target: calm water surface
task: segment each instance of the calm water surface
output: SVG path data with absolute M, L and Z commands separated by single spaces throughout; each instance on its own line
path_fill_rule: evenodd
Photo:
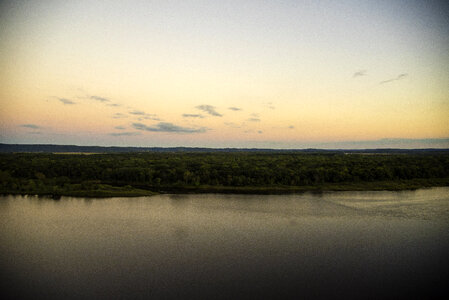
M 449 264 L 449 188 L 435 188 L 414 191 L 396 192 L 334 192 L 319 194 L 281 195 L 164 195 L 151 197 L 94 199 L 64 197 L 58 201 L 36 197 L 6 196 L 0 197 L 0 252 L 1 292 L 12 298 L 89 298 L 104 299 L 127 298 L 258 298 L 396 298 L 400 297 L 425 298 L 448 292 Z

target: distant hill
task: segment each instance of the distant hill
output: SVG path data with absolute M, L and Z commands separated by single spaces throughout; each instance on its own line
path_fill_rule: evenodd
M 110 147 L 98 146 L 57 145 L 47 144 L 4 144 L 0 143 L 0 153 L 28 152 L 33 153 L 119 153 L 142 152 L 259 152 L 294 153 L 292 152 L 307 153 L 367 153 L 385 154 L 392 153 L 424 153 L 422 152 L 436 153 L 449 152 L 449 149 L 430 148 L 428 149 L 388 149 L 384 148 L 380 149 L 297 149 L 281 149 L 247 148 L 211 148 L 189 147 L 122 147 L 114 146 Z

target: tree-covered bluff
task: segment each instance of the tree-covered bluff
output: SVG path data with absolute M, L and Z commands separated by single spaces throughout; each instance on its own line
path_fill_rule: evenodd
M 146 152 L 135 153 L 92 154 L 88 155 L 37 153 L 28 153 L 0 154 L 0 193 L 87 196 L 129 196 L 150 195 L 156 192 L 222 192 L 267 193 L 299 192 L 313 190 L 370 190 L 387 189 L 391 190 L 434 186 L 449 185 L 449 153 L 372 154 L 360 153 L 345 154 L 340 152 L 330 153 L 302 153 L 214 152 L 194 153 Z

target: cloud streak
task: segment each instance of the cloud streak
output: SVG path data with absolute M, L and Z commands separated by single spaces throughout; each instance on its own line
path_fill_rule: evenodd
M 142 134 L 139 132 L 119 132 L 117 133 L 110 133 L 109 135 L 116 137 L 121 136 L 134 136 Z
M 229 110 L 236 111 L 240 111 L 243 109 L 236 107 L 228 107 Z
M 153 126 L 148 126 L 144 124 L 140 123 L 133 123 L 132 125 L 135 129 L 144 131 L 157 132 L 179 133 L 201 133 L 206 132 L 206 128 L 202 127 L 203 128 L 195 128 L 183 127 L 166 122 L 159 122 L 159 123 Z
M 407 77 L 409 75 L 406 73 L 402 73 L 404 74 L 399 74 L 397 77 L 386 80 L 379 82 L 379 84 L 384 84 L 396 81 L 401 80 Z
M 20 126 L 20 127 L 32 129 L 40 129 L 41 127 L 35 124 L 22 124 L 18 126 Z
M 130 114 L 134 115 L 143 116 L 147 114 L 143 111 L 138 110 L 134 110 L 128 113 L 130 113 Z
M 101 102 L 109 102 L 111 101 L 107 98 L 102 97 L 93 95 L 94 96 L 90 96 L 90 99 Z
M 158 116 L 154 114 L 148 114 L 144 117 L 142 118 L 146 120 L 151 120 L 160 121 L 160 118 L 156 117 Z M 139 119 L 141 119 L 140 117 Z
M 354 73 L 352 77 L 355 78 L 365 76 L 367 75 L 367 70 L 361 70 L 354 72 Z
M 138 116 L 138 118 L 136 118 L 140 121 L 144 119 L 147 120 L 151 120 L 160 121 L 160 117 L 159 119 L 156 114 L 150 114 L 143 112 L 145 111 L 137 110 L 134 110 L 129 112 L 129 114 L 136 116 Z
M 204 116 L 200 114 L 183 114 L 182 117 L 187 118 L 204 118 Z
M 224 116 L 216 111 L 214 106 L 208 105 L 198 105 L 200 106 L 196 106 L 196 108 L 209 114 L 213 116 L 221 117 Z
M 121 113 L 115 113 L 112 117 L 112 118 L 117 119 L 123 118 L 127 118 L 127 116 L 125 114 Z
M 231 122 L 224 122 L 224 124 L 232 128 L 241 128 L 242 126 L 243 125 L 239 125 L 235 123 Z
M 77 103 L 71 100 L 66 98 L 56 98 L 65 105 L 72 105 Z

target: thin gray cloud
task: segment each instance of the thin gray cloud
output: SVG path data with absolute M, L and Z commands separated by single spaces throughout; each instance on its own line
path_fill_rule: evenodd
M 296 128 L 292 125 L 288 126 L 288 129 L 292 129 Z
M 138 117 L 137 119 L 138 121 L 147 120 L 151 120 L 160 121 L 160 118 L 155 114 L 150 114 L 143 112 L 145 111 L 138 110 L 134 110 L 128 113 L 134 115 Z
M 204 116 L 200 114 L 183 114 L 182 117 L 187 118 L 204 118 Z
M 406 73 L 402 73 L 404 74 L 399 74 L 397 77 L 390 79 L 379 82 L 379 84 L 383 84 L 388 83 L 395 81 L 401 80 L 407 77 L 409 75 Z
M 71 100 L 66 98 L 56 98 L 65 105 L 72 105 L 77 103 Z
M 196 108 L 205 112 L 213 116 L 216 116 L 220 117 L 224 116 L 216 111 L 214 106 L 208 105 L 198 105 L 200 106 L 196 106 Z
M 228 107 L 229 110 L 236 111 L 240 111 L 243 109 L 236 107 Z
M 142 134 L 139 132 L 116 132 L 114 133 L 110 133 L 109 135 L 117 137 L 120 136 L 134 136 Z
M 136 115 L 143 116 L 147 114 L 143 111 L 138 110 L 135 110 L 128 112 L 133 115 Z
M 127 118 L 127 116 L 125 114 L 121 113 L 115 113 L 112 117 L 112 118 L 117 119 L 123 118 Z
M 249 118 L 248 121 L 253 122 L 260 122 L 260 119 L 258 118 Z
M 39 131 L 35 131 L 33 132 L 28 132 L 28 134 L 34 134 L 39 135 L 43 133 Z
M 360 70 L 355 72 L 354 72 L 352 77 L 355 78 L 365 76 L 367 75 L 367 70 Z
M 171 123 L 163 122 L 159 122 L 159 123 L 153 126 L 148 126 L 144 124 L 140 123 L 133 123 L 132 125 L 135 129 L 140 130 L 154 132 L 160 132 L 181 133 L 201 133 L 206 132 L 206 128 L 202 127 L 203 128 L 191 128 L 178 126 Z
M 110 98 L 105 97 L 101 96 L 94 95 L 90 95 L 85 91 L 81 89 L 77 89 L 85 95 L 76 97 L 79 99 L 88 99 L 103 103 L 104 104 L 111 107 L 118 107 L 123 105 L 116 103 L 112 103 Z
M 127 129 L 123 126 L 115 126 L 114 128 L 118 130 L 124 130 Z
M 109 102 L 111 101 L 107 98 L 102 97 L 93 95 L 94 96 L 90 96 L 90 99 L 101 102 Z
M 264 132 L 260 130 L 256 131 L 259 133 L 257 134 L 262 134 Z
M 31 129 L 40 129 L 41 127 L 35 124 L 22 124 L 18 126 Z
M 253 113 L 250 115 L 257 118 L 258 116 L 259 118 L 259 114 L 255 113 Z

